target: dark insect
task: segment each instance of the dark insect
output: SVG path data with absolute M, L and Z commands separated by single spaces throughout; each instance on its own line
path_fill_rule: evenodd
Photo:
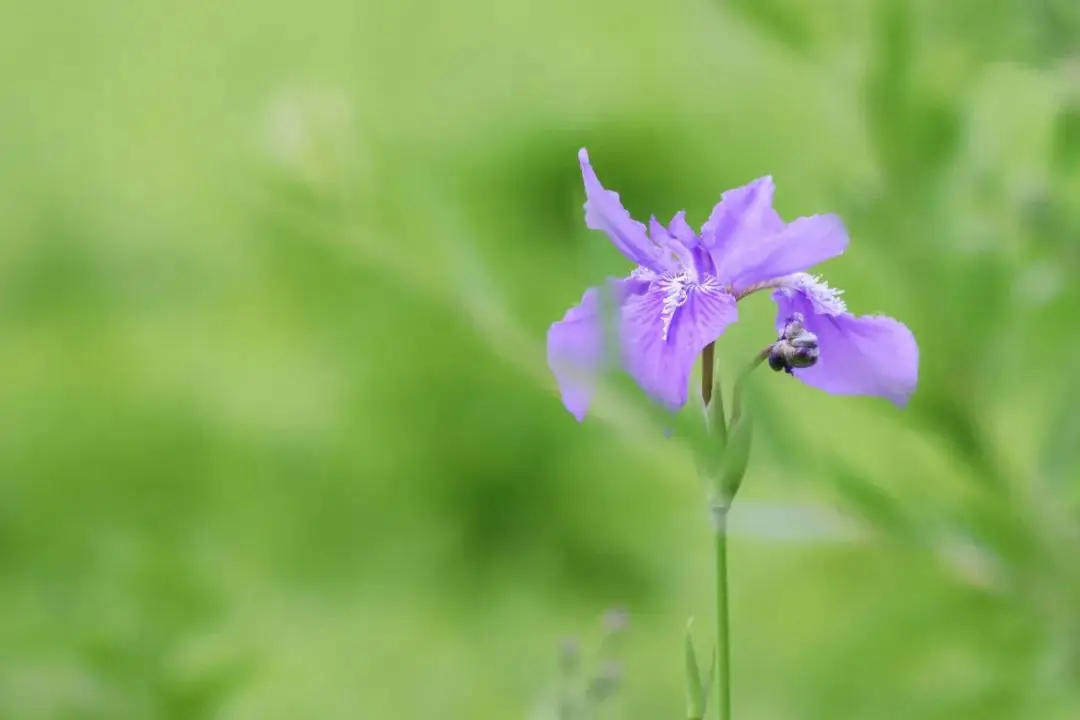
M 768 356 L 769 367 L 778 372 L 783 371 L 792 375 L 794 369 L 808 368 L 815 365 L 819 357 L 819 351 L 817 337 L 803 327 L 804 317 L 800 314 L 795 312 L 788 320 L 778 340 L 771 346 Z

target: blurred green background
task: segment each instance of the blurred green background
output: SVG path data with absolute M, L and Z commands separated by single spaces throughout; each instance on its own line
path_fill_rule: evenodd
M 739 720 L 1080 718 L 1080 336 L 1077 332 L 1080 254 L 1080 13 L 1072 3 L 909 0 L 517 1 L 79 2 L 5 3 L 0 21 L 0 718 L 43 719 L 550 718 L 560 638 L 570 634 L 595 649 L 603 610 L 622 606 L 631 616 L 618 653 L 624 678 L 607 718 L 683 718 L 682 627 L 695 614 L 700 652 L 709 649 L 712 559 L 701 491 L 686 444 L 662 435 L 624 388 L 614 386 L 581 427 L 561 406 L 544 363 L 543 333 L 592 284 L 628 268 L 603 236 L 584 229 L 577 149 L 587 145 L 600 177 L 640 219 L 685 209 L 699 225 L 723 190 L 772 173 L 783 216 L 839 211 L 853 235 L 851 251 L 822 269 L 857 313 L 884 312 L 906 321 L 922 344 L 921 388 L 906 412 L 874 399 L 832 397 L 765 372 L 756 377 L 757 450 L 733 519 L 735 706 Z M 719 349 L 731 368 L 773 338 L 771 302 L 753 297 Z

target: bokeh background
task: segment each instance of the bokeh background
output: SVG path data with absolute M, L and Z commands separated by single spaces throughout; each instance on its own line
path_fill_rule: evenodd
M 686 443 L 665 436 L 622 384 L 614 383 L 582 426 L 560 406 L 544 361 L 544 331 L 592 284 L 627 267 L 603 236 L 584 229 L 577 149 L 587 145 L 600 176 L 639 218 L 684 210 L 699 225 L 723 190 L 771 173 L 783 216 L 839 211 L 854 237 L 849 253 L 821 268 L 857 313 L 884 312 L 905 320 L 922 344 L 921 388 L 905 412 L 873 399 L 831 397 L 764 371 L 755 379 L 756 451 L 733 517 L 735 707 L 739 720 L 1080 718 L 1080 399 L 1077 273 L 1080 257 L 1080 14 L 1074 3 L 907 0 L 506 1 L 360 0 L 5 3 L 0 38 L 0 718 L 43 719 L 551 718 L 562 637 L 576 636 L 591 663 L 607 608 L 630 613 L 616 653 L 623 680 L 602 711 L 610 718 L 683 718 L 682 631 L 693 614 L 700 653 L 710 649 L 711 553 L 702 493 Z M 732 370 L 773 336 L 770 300 L 752 297 L 719 351 Z

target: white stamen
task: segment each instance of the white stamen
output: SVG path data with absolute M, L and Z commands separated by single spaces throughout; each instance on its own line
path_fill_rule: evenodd
M 806 273 L 797 273 L 772 281 L 764 286 L 780 290 L 789 298 L 797 291 L 802 292 L 811 302 L 818 313 L 833 315 L 847 313 L 846 304 L 840 296 L 844 292 L 839 289 L 831 288 L 827 282 L 816 276 Z
M 655 281 L 655 287 L 664 293 L 661 315 L 663 325 L 661 337 L 663 341 L 666 341 L 676 310 L 687 302 L 689 279 L 685 273 L 666 274 Z
M 722 289 L 713 277 L 707 277 L 699 282 L 691 273 L 683 273 L 668 273 L 655 278 L 653 287 L 663 292 L 664 296 L 661 313 L 662 323 L 661 339 L 666 342 L 676 311 L 687 302 L 690 292 L 694 291 L 709 294 L 719 293 Z

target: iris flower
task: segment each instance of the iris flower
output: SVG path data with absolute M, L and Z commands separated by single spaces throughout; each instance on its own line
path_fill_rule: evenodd
M 774 184 L 768 176 L 724 193 L 699 232 L 695 232 L 681 211 L 665 226 L 653 217 L 647 226 L 633 219 L 621 203 L 617 193 L 603 188 L 583 148 L 578 154 L 586 190 L 585 219 L 588 228 L 602 231 L 633 266 L 628 276 L 586 291 L 580 302 L 550 327 L 547 339 L 548 363 L 556 378 L 565 407 L 580 421 L 586 416 L 600 374 L 608 368 L 609 358 L 628 373 L 647 394 L 671 411 L 681 408 L 688 400 L 690 375 L 697 357 L 738 318 L 737 301 L 755 292 L 770 291 L 778 307 L 776 326 L 781 335 L 795 317 L 817 338 L 819 354 L 813 366 L 794 369 L 791 374 L 806 384 L 833 394 L 880 396 L 904 407 L 918 382 L 918 347 L 910 330 L 898 321 L 881 315 L 857 316 L 848 313 L 839 291 L 807 272 L 815 265 L 844 252 L 849 240 L 841 219 L 830 214 L 803 217 L 786 224 L 772 207 Z

